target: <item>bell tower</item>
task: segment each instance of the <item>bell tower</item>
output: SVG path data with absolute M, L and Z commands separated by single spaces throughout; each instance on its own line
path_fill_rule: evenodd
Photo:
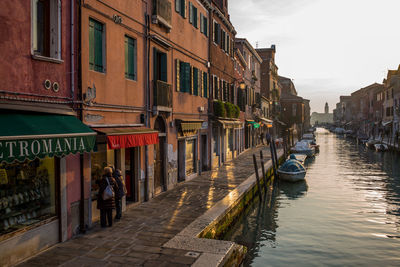
M 325 108 L 325 114 L 328 114 L 329 112 L 329 107 L 327 102 L 326 101 Z

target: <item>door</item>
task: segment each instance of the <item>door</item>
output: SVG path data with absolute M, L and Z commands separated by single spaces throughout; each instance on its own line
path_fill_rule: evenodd
M 179 140 L 178 143 L 178 182 L 180 182 L 184 181 L 186 176 L 185 173 L 185 140 Z
M 165 181 L 164 172 L 165 168 L 164 164 L 165 146 L 165 137 L 159 137 L 159 143 L 154 145 L 155 146 L 154 163 L 154 186 L 155 194 L 159 194 L 160 192 L 165 191 Z
M 138 148 L 126 148 L 125 151 L 125 180 L 127 192 L 126 196 L 126 200 L 132 202 L 137 202 L 138 200 L 137 187 L 138 189 L 138 181 L 136 173 L 136 167 L 137 167 L 135 163 L 136 156 L 135 155 L 135 150 Z
M 208 164 L 207 155 L 207 135 L 202 135 L 201 138 L 201 167 L 202 171 L 206 171 L 208 168 L 207 169 Z

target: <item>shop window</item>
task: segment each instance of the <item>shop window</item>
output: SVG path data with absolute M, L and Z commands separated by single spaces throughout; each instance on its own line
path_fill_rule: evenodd
M 130 37 L 126 36 L 125 37 L 125 76 L 127 79 L 136 80 L 136 72 L 137 68 L 136 67 L 137 51 L 136 40 Z
M 56 171 L 54 158 L 46 158 L 44 159 L 36 159 L 32 161 L 26 161 L 22 163 L 16 163 L 8 164 L 4 163 L 0 164 L 0 234 L 5 234 L 16 231 L 50 218 L 56 216 L 56 190 Z
M 97 198 L 99 186 L 98 185 L 98 181 L 100 181 L 104 172 L 104 167 L 110 166 L 114 166 L 114 150 L 109 150 L 105 151 L 106 150 L 99 152 L 92 152 L 91 155 L 91 166 L 92 164 L 91 173 L 91 196 L 92 200 L 96 200 Z
M 89 66 L 90 70 L 94 70 L 100 72 L 105 72 L 104 66 L 104 62 L 105 58 L 104 54 L 105 50 L 104 25 L 101 23 L 93 19 L 89 19 Z
M 61 34 L 60 30 L 61 12 L 61 1 L 57 0 L 32 0 L 32 46 L 33 54 L 40 56 L 61 59 Z

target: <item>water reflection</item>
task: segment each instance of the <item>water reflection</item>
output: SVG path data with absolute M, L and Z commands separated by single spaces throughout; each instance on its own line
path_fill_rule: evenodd
M 284 182 L 279 182 L 279 184 L 278 186 L 282 193 L 284 193 L 288 199 L 293 200 L 304 196 L 306 193 L 308 189 L 308 186 L 306 181 L 305 180 L 294 183 Z
M 337 136 L 321 129 L 317 135 L 317 142 L 320 146 L 320 154 L 307 162 L 306 182 L 296 184 L 280 183 L 267 194 L 265 202 L 252 204 L 224 239 L 235 241 L 248 247 L 249 252 L 243 266 L 273 266 L 294 265 L 298 266 L 343 265 L 371 265 L 400 266 L 400 158 L 398 154 L 389 152 L 382 153 L 373 151 L 342 136 Z

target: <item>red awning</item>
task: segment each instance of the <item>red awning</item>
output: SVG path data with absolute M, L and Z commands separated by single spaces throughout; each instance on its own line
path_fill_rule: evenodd
M 159 141 L 158 136 L 158 132 L 154 130 L 146 128 L 140 127 L 124 127 L 122 128 L 94 128 L 93 130 L 103 134 L 107 135 L 107 139 L 108 149 L 117 149 L 133 147 L 148 145 L 157 144 Z

